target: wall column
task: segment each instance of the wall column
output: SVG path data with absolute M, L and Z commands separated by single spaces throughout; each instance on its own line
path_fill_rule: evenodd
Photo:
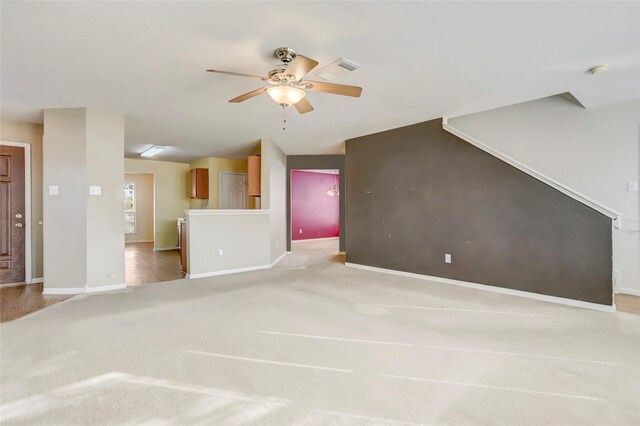
M 68 294 L 106 290 L 125 287 L 124 268 L 123 197 L 124 167 L 124 118 L 122 114 L 109 113 L 80 108 L 44 109 L 43 170 L 43 189 L 44 290 L 45 294 Z

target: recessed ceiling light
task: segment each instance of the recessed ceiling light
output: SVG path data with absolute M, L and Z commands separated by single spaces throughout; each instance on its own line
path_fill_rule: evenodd
M 167 146 L 158 146 L 154 145 L 149 148 L 141 153 L 140 156 L 143 157 L 151 157 L 165 150 Z
M 608 65 L 604 64 L 600 65 L 598 65 L 594 66 L 587 71 L 590 74 L 597 74 L 602 73 L 608 70 Z

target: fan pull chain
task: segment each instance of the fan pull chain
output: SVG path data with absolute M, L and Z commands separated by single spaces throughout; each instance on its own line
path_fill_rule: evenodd
M 283 104 L 282 106 L 283 110 L 283 129 L 281 130 L 285 131 L 286 129 L 286 108 Z

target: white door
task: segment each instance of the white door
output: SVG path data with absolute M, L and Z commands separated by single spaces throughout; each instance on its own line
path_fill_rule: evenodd
M 220 209 L 247 209 L 247 175 L 244 173 L 240 173 L 220 172 Z

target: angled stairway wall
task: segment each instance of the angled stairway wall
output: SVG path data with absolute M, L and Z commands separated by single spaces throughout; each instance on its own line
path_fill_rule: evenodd
M 448 119 L 448 126 L 478 141 L 490 149 L 512 158 L 524 165 L 620 213 L 621 217 L 613 231 L 613 264 L 617 290 L 626 293 L 640 295 L 640 193 L 627 191 L 627 181 L 640 179 L 640 98 L 590 109 L 585 109 L 559 96 L 550 97 L 465 116 Z
M 347 262 L 355 264 L 432 276 L 605 305 L 612 305 L 612 219 L 445 131 L 438 119 L 346 141 L 346 226 Z M 452 254 L 452 263 L 445 263 L 446 253 Z

